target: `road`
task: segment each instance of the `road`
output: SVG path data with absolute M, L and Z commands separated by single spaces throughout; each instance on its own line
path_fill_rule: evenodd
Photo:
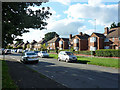
M 98 66 L 94 65 L 90 65 L 77 63 L 68 63 L 60 61 L 55 60 L 57 59 L 49 58 L 40 58 L 39 63 L 37 64 L 26 64 L 27 67 L 31 68 L 44 75 L 69 88 L 118 88 L 118 69 L 111 68 L 107 67 Z M 10 60 L 11 59 L 18 60 L 16 61 L 20 62 L 20 54 L 13 54 L 11 55 L 6 55 L 5 58 Z M 0 57 L 2 57 L 1 55 Z

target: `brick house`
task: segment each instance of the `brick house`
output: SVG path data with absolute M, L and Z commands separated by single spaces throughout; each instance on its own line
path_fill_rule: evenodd
M 30 43 L 28 41 L 22 45 L 23 49 L 25 49 L 23 48 L 27 49 L 27 45 Z
M 47 45 L 46 42 L 47 44 L 46 39 L 45 41 L 43 37 L 42 40 L 40 40 L 37 44 L 36 42 L 34 46 L 35 50 L 40 50 L 38 49 L 42 48 L 42 46 L 45 42 L 45 45 Z
M 60 40 L 59 36 L 55 36 L 55 37 L 47 42 L 47 49 L 56 50 L 54 49 L 59 47 L 59 40 Z
M 59 48 L 60 50 L 65 49 L 69 49 L 69 38 L 61 38 L 59 42 Z
M 101 49 L 104 49 L 104 41 L 105 37 L 104 34 L 98 33 L 93 32 L 89 38 L 88 39 L 88 50 L 93 50 L 93 51 Z M 105 43 L 107 43 L 106 41 Z
M 34 45 L 38 42 L 34 40 L 29 44 L 28 45 L 29 50 L 35 50 L 34 46 L 35 47 Z
M 71 33 L 70 36 L 70 40 L 69 38 L 71 47 L 74 47 L 72 48 L 76 51 L 80 50 L 78 51 L 87 50 L 88 50 L 88 41 L 89 35 L 88 34 L 84 34 L 81 32 L 80 31 L 79 35 L 76 35 L 72 37 Z
M 120 27 L 115 28 L 109 29 L 108 30 L 106 34 L 106 38 L 109 39 L 109 44 L 110 42 L 109 47 L 111 49 L 120 49 Z

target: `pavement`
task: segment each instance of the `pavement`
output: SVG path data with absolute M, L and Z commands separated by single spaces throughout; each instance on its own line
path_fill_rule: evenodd
M 68 63 L 60 61 L 60 62 L 55 59 L 51 58 L 40 58 L 39 63 L 37 64 L 27 64 L 23 66 L 28 67 L 42 74 L 58 83 L 59 83 L 63 86 L 70 88 L 118 88 L 118 69 L 113 68 L 105 67 L 100 66 L 92 65 L 77 63 Z M 18 54 L 13 54 L 11 55 L 7 55 L 6 58 L 12 59 L 18 62 L 19 64 L 20 55 Z M 23 65 L 22 63 L 20 66 Z M 26 70 L 25 70 L 26 72 L 28 71 Z M 22 75 L 21 78 L 23 77 Z M 35 87 L 37 87 L 36 85 Z
M 52 88 L 66 88 L 66 87 L 49 78 L 31 69 L 27 67 L 23 64 L 19 62 L 14 60 L 15 59 L 9 59 L 5 61 L 7 62 L 9 69 L 9 73 L 11 77 L 17 86 L 21 89 L 27 89 L 31 88 L 29 89 L 45 88 L 47 89 Z M 32 65 L 36 65 L 34 64 L 36 63 L 32 64 Z

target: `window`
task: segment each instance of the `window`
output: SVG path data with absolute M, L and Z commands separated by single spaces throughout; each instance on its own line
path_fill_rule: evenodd
M 52 43 L 50 43 L 50 46 L 52 46 Z
M 74 39 L 74 43 L 78 43 L 80 41 L 78 39 Z
M 105 38 L 104 42 L 109 42 L 109 39 L 107 38 Z
M 59 44 L 63 44 L 63 41 L 59 41 Z
M 90 46 L 90 51 L 95 51 L 96 49 L 96 47 Z
M 91 37 L 90 40 L 90 42 L 96 42 L 96 37 Z
M 119 36 L 119 40 L 120 42 L 120 38 Z
M 114 37 L 113 36 L 112 41 L 114 41 Z
M 52 44 L 55 45 L 55 43 Z
M 104 46 L 104 49 L 109 49 L 109 46 Z

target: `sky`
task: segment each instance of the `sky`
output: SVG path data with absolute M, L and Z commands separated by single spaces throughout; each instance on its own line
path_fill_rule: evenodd
M 93 32 L 104 33 L 104 29 L 105 27 L 109 27 L 113 22 L 118 22 L 118 0 L 49 0 L 49 2 L 45 3 L 43 3 L 39 8 L 38 6 L 32 7 L 28 7 L 34 10 L 40 9 L 42 7 L 50 7 L 50 11 L 52 14 L 48 20 L 47 19 L 48 24 L 47 26 L 47 30 L 39 30 L 29 29 L 30 32 L 28 33 L 24 33 L 22 37 L 18 37 L 21 38 L 22 38 L 24 42 L 28 41 L 30 42 L 33 40 L 40 41 L 43 37 L 44 39 L 44 35 L 49 32 L 56 32 L 62 38 L 69 38 L 69 34 L 76 35 L 80 33 L 78 32 L 82 32 L 91 35 Z

